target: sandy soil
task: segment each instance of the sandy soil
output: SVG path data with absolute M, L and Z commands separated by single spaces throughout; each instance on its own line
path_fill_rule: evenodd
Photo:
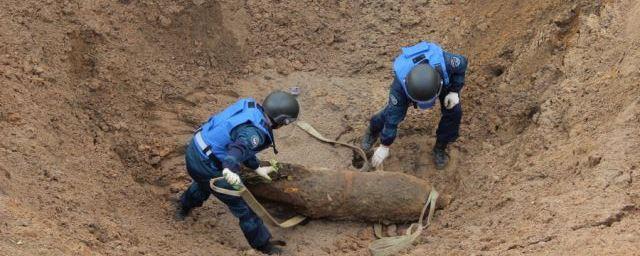
M 253 1 L 173 0 L 65 1 L 7 0 L 0 2 L 0 198 L 0 255 L 259 255 L 248 247 L 227 207 L 212 198 L 183 224 L 173 221 L 172 199 L 190 183 L 183 164 L 184 144 L 195 127 L 213 113 L 241 96 L 264 97 L 269 90 L 301 86 L 302 118 L 330 137 L 346 141 L 357 140 L 371 115 L 386 102 L 392 59 L 400 47 L 425 39 L 438 41 L 448 50 L 469 56 L 471 66 L 461 100 L 465 110 L 461 139 L 451 147 L 452 163 L 446 171 L 436 172 L 429 155 L 438 119 L 438 111 L 410 111 L 384 170 L 400 171 L 426 179 L 455 199 L 451 205 L 437 214 L 434 223 L 416 245 L 404 252 L 409 255 L 517 255 L 522 254 L 567 255 L 637 254 L 640 242 L 640 186 L 638 182 L 640 160 L 640 29 L 640 3 L 632 0 L 469 1 L 465 0 L 399 1 Z M 369 223 L 317 220 L 289 230 L 271 229 L 277 238 L 288 240 L 288 255 L 368 255 L 366 247 L 373 237 Z M 337 169 L 351 168 L 351 151 L 316 142 L 299 129 L 288 127 L 277 131 L 281 161 Z

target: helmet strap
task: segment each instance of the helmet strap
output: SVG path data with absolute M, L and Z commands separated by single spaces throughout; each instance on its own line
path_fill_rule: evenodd
M 276 124 L 277 125 L 275 121 L 271 119 L 271 117 L 265 112 L 263 112 L 267 125 L 267 126 L 271 141 L 271 146 L 273 149 L 275 155 L 276 153 L 276 156 L 279 152 L 276 147 L 275 140 L 273 133 L 274 124 Z
M 277 154 L 280 152 L 277 149 L 275 141 L 275 137 L 274 137 L 272 129 L 269 129 L 269 134 L 271 138 L 271 145 L 273 149 L 274 154 L 278 155 Z

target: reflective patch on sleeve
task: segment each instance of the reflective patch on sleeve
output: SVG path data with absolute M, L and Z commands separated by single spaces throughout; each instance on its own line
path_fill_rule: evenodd
M 252 149 L 253 148 L 257 148 L 260 142 L 260 139 L 258 135 L 253 135 L 251 138 Z
M 452 57 L 450 60 L 450 64 L 453 68 L 457 68 L 459 67 L 461 63 L 461 59 L 458 57 Z
M 395 95 L 391 94 L 390 95 L 390 103 L 395 106 L 396 105 L 398 104 L 398 100 Z

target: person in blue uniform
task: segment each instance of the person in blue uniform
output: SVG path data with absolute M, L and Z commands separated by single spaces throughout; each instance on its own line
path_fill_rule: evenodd
M 239 219 L 239 225 L 250 246 L 266 254 L 274 254 L 282 252 L 280 248 L 271 243 L 271 234 L 260 218 L 253 212 L 242 198 L 222 194 L 212 191 L 210 184 L 211 179 L 218 177 L 225 177 L 215 185 L 232 190 L 234 186 L 242 184 L 241 178 L 238 174 L 242 165 L 254 170 L 257 174 L 266 179 L 270 179 L 268 175 L 275 170 L 271 167 L 260 167 L 256 154 L 264 149 L 272 147 L 277 154 L 273 133 L 273 130 L 295 121 L 299 113 L 299 105 L 296 98 L 291 94 L 280 91 L 275 91 L 268 95 L 261 105 L 251 98 L 241 99 L 220 112 L 210 117 L 208 121 L 202 125 L 194 135 L 185 152 L 185 156 L 187 171 L 193 181 L 187 190 L 180 196 L 175 219 L 184 220 L 194 208 L 202 206 L 203 202 L 207 200 L 211 194 L 227 205 L 232 214 Z
M 365 151 L 369 151 L 379 138 L 381 143 L 374 151 L 371 162 L 374 167 L 382 164 L 389 154 L 389 147 L 396 138 L 398 125 L 403 121 L 410 106 L 421 110 L 430 109 L 435 105 L 436 100 L 440 101 L 441 118 L 436 133 L 436 142 L 432 152 L 434 161 L 437 169 L 444 169 L 449 161 L 446 151 L 447 145 L 455 141 L 458 137 L 462 115 L 462 108 L 460 104 L 460 93 L 464 85 L 468 61 L 464 56 L 447 52 L 438 45 L 431 42 L 421 42 L 415 45 L 402 48 L 401 52 L 395 59 L 393 64 L 394 74 L 394 79 L 391 85 L 388 102 L 384 108 L 372 117 L 363 137 L 361 146 Z

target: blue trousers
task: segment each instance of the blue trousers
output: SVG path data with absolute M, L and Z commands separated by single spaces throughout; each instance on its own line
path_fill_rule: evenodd
M 200 207 L 209 197 L 212 193 L 221 201 L 226 204 L 233 215 L 239 219 L 239 224 L 242 231 L 249 244 L 254 248 L 258 248 L 267 244 L 271 238 L 271 234 L 260 218 L 253 212 L 242 198 L 217 193 L 212 190 L 209 184 L 211 179 L 222 176 L 221 171 L 217 169 L 211 160 L 203 156 L 195 144 L 192 139 L 185 153 L 185 158 L 187 170 L 193 181 L 189 188 L 183 193 L 180 199 L 183 207 L 188 208 Z M 231 185 L 222 179 L 216 183 L 216 186 L 232 189 Z
M 447 109 L 444 105 L 444 99 L 448 93 L 445 89 L 439 96 L 441 115 L 436 134 L 437 143 L 447 144 L 453 142 L 458 138 L 462 115 L 462 109 L 461 104 L 457 104 L 453 109 Z M 407 108 L 411 106 L 411 104 L 407 103 L 404 108 L 394 107 L 388 105 L 382 110 L 371 117 L 369 128 L 374 136 L 378 136 L 383 130 L 386 122 L 398 124 L 405 117 Z M 395 139 L 397 126 L 393 125 L 389 136 L 391 142 Z M 383 143 L 385 138 L 383 133 Z
M 462 110 L 461 103 L 458 104 L 451 109 L 447 109 L 444 105 L 444 99 L 449 92 L 445 91 L 439 95 L 440 106 L 441 110 L 441 116 L 436 133 L 437 142 L 446 144 L 454 141 L 458 138 L 462 116 Z

